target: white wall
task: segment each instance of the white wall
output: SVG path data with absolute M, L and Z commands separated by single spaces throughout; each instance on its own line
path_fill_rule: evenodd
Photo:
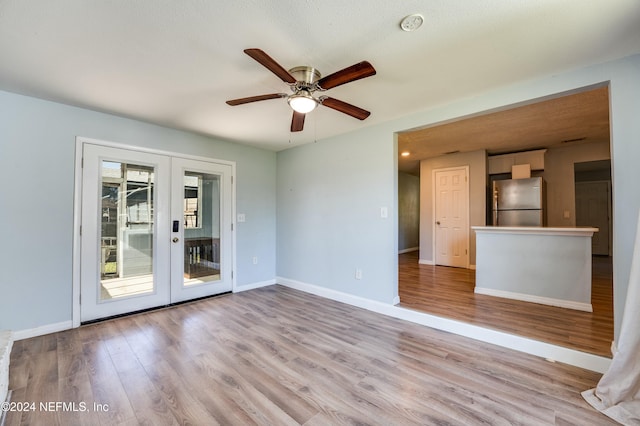
M 468 98 L 328 140 L 278 153 L 278 255 L 277 274 L 281 276 L 380 301 L 388 301 L 397 294 L 397 264 L 396 260 L 397 217 L 394 211 L 393 222 L 379 220 L 379 206 L 397 206 L 397 173 L 395 132 L 437 123 L 525 102 L 610 81 L 613 183 L 614 187 L 614 285 L 616 337 L 619 331 L 629 277 L 635 229 L 640 202 L 636 186 L 640 178 L 640 168 L 637 164 L 640 152 L 640 54 L 632 57 L 532 80 L 482 93 L 470 94 Z M 353 269 L 364 264 L 367 280 L 353 281 Z
M 237 161 L 237 211 L 246 214 L 247 221 L 237 225 L 237 284 L 241 286 L 275 279 L 275 196 L 276 158 L 275 153 L 88 110 L 0 91 L 0 221 L 3 225 L 3 242 L 0 247 L 0 329 L 25 330 L 70 321 L 72 309 L 72 257 L 75 138 L 80 136 L 161 150 L 233 161 Z M 259 265 L 252 265 L 252 256 L 259 256 Z

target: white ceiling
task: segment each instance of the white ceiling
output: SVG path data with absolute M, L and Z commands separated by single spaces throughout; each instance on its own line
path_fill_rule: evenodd
M 233 0 L 147 0 L 125 1 L 78 0 L 0 0 L 0 89 L 107 112 L 275 150 L 279 150 L 340 134 L 531 78 L 640 53 L 640 0 L 401 0 Z M 287 69 L 301 65 L 315 66 L 324 76 L 366 59 L 377 69 L 377 75 L 332 89 L 326 94 L 371 111 L 371 116 L 362 122 L 323 106 L 308 115 L 303 132 L 289 133 L 291 112 L 284 98 L 231 107 L 224 100 L 276 92 L 288 92 L 288 86 L 242 51 L 247 48 L 261 48 Z M 399 20 L 411 13 L 421 13 L 426 20 L 422 28 L 411 33 L 400 30 Z

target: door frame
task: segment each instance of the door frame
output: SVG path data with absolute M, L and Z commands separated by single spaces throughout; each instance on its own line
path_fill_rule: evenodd
M 231 222 L 232 228 L 231 239 L 232 249 L 231 253 L 232 259 L 232 292 L 236 292 L 236 272 L 237 268 L 236 259 L 236 186 L 236 162 L 161 150 L 78 136 L 75 143 L 74 190 L 72 268 L 72 327 L 77 329 L 81 324 L 80 299 L 80 288 L 81 246 L 82 192 L 83 144 L 90 144 L 139 152 L 215 163 L 231 166 L 231 176 L 232 180 L 231 191 Z
M 465 228 L 466 232 L 466 269 L 470 269 L 470 191 L 469 193 L 470 184 L 469 165 L 463 165 L 461 166 L 456 166 L 432 169 L 432 183 L 431 187 L 432 207 L 432 221 L 431 225 L 432 233 L 432 251 L 433 265 L 437 265 L 436 238 L 436 202 L 437 198 L 436 189 L 436 174 L 439 172 L 443 172 L 464 169 L 466 174 L 466 179 L 465 183 L 466 189 L 466 224 Z
M 612 248 L 613 246 L 613 220 L 612 201 L 613 197 L 612 190 L 612 180 L 600 180 L 598 181 L 586 181 L 574 182 L 574 202 L 577 206 L 575 194 L 577 193 L 577 186 L 581 184 L 606 183 L 607 185 L 608 196 L 607 201 L 607 212 L 608 218 L 607 222 L 608 226 L 607 233 L 608 231 L 608 256 L 613 256 Z M 577 220 L 577 208 L 575 208 L 576 222 Z

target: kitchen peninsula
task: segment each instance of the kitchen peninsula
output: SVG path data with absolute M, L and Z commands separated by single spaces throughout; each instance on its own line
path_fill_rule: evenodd
M 568 228 L 548 227 L 475 226 L 471 228 L 476 232 L 476 280 L 475 293 L 520 300 L 592 312 L 591 297 L 591 242 L 593 234 L 598 228 L 582 227 Z

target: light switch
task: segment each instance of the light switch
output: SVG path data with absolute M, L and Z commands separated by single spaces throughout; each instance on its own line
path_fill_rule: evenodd
M 388 208 L 386 207 L 381 207 L 380 212 L 381 219 L 382 218 L 388 218 Z

